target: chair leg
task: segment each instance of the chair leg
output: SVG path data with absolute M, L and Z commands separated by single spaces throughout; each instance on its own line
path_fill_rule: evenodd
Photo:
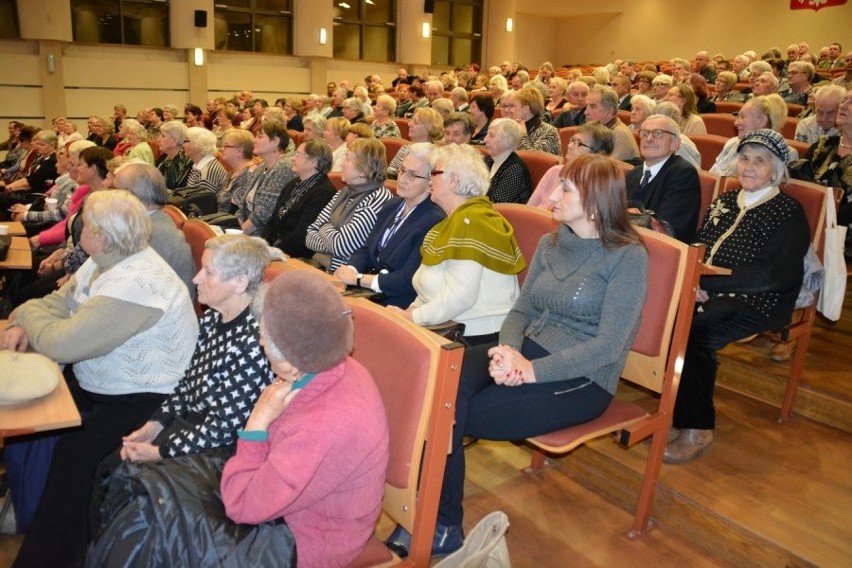
M 546 457 L 544 453 L 540 450 L 536 448 L 533 448 L 530 465 L 527 471 L 530 473 L 540 471 L 544 469 L 546 461 Z
M 795 345 L 791 363 L 791 367 L 778 421 L 780 423 L 787 421 L 792 413 L 794 402 L 798 387 L 799 382 L 804 366 L 808 345 L 810 338 L 810 330 L 801 335 Z
M 656 493 L 657 485 L 662 464 L 662 460 L 667 440 L 667 429 L 657 431 L 653 434 L 649 451 L 633 524 L 627 536 L 632 539 L 637 539 L 653 527 L 650 517 Z

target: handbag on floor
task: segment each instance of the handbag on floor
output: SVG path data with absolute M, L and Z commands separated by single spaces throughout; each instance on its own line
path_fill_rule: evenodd
M 457 551 L 436 564 L 434 568 L 511 568 L 511 562 L 505 537 L 506 532 L 510 524 L 507 515 L 501 511 L 496 511 L 487 515 L 479 522 L 465 539 L 464 545 Z

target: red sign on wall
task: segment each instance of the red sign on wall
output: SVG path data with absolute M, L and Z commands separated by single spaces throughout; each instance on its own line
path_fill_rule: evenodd
M 847 4 L 847 0 L 790 0 L 790 10 L 803 10 L 810 9 L 817 11 L 822 8 L 840 6 Z

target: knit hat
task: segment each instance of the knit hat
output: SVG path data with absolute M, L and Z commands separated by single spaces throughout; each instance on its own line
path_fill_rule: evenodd
M 746 144 L 754 144 L 762 146 L 767 149 L 785 164 L 789 161 L 789 152 L 787 143 L 781 134 L 771 129 L 759 129 L 748 133 L 742 138 L 737 148 L 738 154 Z
M 267 337 L 281 353 L 287 361 L 302 372 L 313 373 L 324 371 L 338 365 L 353 349 L 353 324 L 351 312 L 345 304 L 340 293 L 318 272 L 303 270 L 283 272 L 272 281 L 265 293 L 262 318 Z

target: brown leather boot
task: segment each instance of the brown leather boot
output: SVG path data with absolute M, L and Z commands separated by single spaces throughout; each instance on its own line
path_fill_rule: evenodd
M 772 360 L 779 362 L 783 362 L 788 360 L 791 358 L 792 352 L 796 344 L 795 340 L 787 342 L 782 342 L 774 344 L 770 347 L 769 355 Z
M 672 464 L 681 464 L 687 462 L 704 454 L 709 448 L 713 440 L 713 430 L 687 429 L 681 429 L 679 434 L 675 440 L 667 445 L 663 458 L 664 462 Z

